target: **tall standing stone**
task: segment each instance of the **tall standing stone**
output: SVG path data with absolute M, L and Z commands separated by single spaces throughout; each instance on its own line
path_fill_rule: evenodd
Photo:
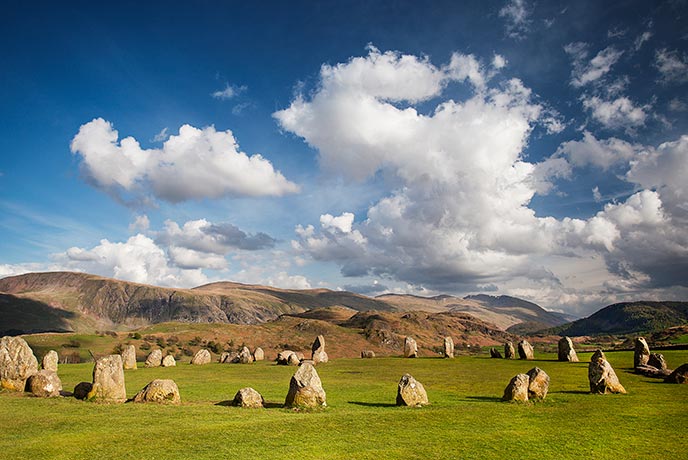
M 504 401 L 509 401 L 524 402 L 528 401 L 529 378 L 527 374 L 518 374 L 512 378 L 506 387 L 502 399 Z
M 126 392 L 122 360 L 121 355 L 111 355 L 97 359 L 93 371 L 93 384 L 92 389 L 88 396 L 88 398 L 98 402 L 113 402 L 118 403 L 126 401 Z
M 524 360 L 530 360 L 534 359 L 533 347 L 527 340 L 523 339 L 518 344 L 518 349 L 519 359 Z
M 634 367 L 637 367 L 647 365 L 650 357 L 650 352 L 649 347 L 644 337 L 639 337 L 635 339 L 634 360 Z
M 416 341 L 411 337 L 406 336 L 404 343 L 404 358 L 416 358 L 418 354 L 418 349 Z
M 590 389 L 591 393 L 599 394 L 620 393 L 625 394 L 626 390 L 620 383 L 612 367 L 607 360 L 603 356 L 601 352 L 599 354 L 595 353 L 589 365 L 588 373 Z
M 45 370 L 56 372 L 58 371 L 58 367 L 59 357 L 55 350 L 51 350 L 42 358 L 42 368 Z
M 289 391 L 284 402 L 286 407 L 322 407 L 326 406 L 326 394 L 323 388 L 318 374 L 314 366 L 308 363 L 303 363 L 291 378 Z
M 536 366 L 535 368 L 529 370 L 527 374 L 529 378 L 528 391 L 528 395 L 529 399 L 537 399 L 544 400 L 548 392 L 550 380 L 550 378 L 546 372 Z
M 263 361 L 265 358 L 264 350 L 262 348 L 258 347 L 254 350 L 253 354 L 254 360 L 257 361 Z
M 24 391 L 26 387 L 26 383 L 28 378 L 38 372 L 38 362 L 30 347 L 23 338 L 6 336 L 0 339 L 0 388 L 7 389 L 13 391 Z
M 404 374 L 400 380 L 398 387 L 396 401 L 396 406 L 409 406 L 413 407 L 426 405 L 429 404 L 427 394 L 424 386 L 409 374 Z
M 62 384 L 60 379 L 55 371 L 44 369 L 31 376 L 28 380 L 28 388 L 33 395 L 39 397 L 59 397 L 62 390 Z
M 507 359 L 514 359 L 516 354 L 515 351 L 513 344 L 511 341 L 507 341 L 504 346 L 504 358 Z
M 566 362 L 580 362 L 575 351 L 572 340 L 568 337 L 562 337 L 558 343 L 558 360 Z
M 145 362 L 145 367 L 148 368 L 153 367 L 157 367 L 161 366 L 162 360 L 162 351 L 159 349 L 154 349 L 148 356 Z
M 328 363 L 329 358 L 325 350 L 325 340 L 323 335 L 319 335 L 315 340 L 312 346 L 312 359 L 315 364 L 322 363 Z
M 122 354 L 123 368 L 126 370 L 132 370 L 137 369 L 136 353 L 136 349 L 134 345 L 128 345 L 123 348 Z
M 444 357 L 447 358 L 454 358 L 454 343 L 452 338 L 448 336 L 444 338 Z
M 200 349 L 194 356 L 191 361 L 192 366 L 193 365 L 203 365 L 207 364 L 211 362 L 211 357 L 210 352 L 206 349 Z

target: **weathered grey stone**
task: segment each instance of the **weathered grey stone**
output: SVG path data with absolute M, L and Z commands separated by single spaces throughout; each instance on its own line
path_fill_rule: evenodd
M 318 335 L 314 341 L 312 345 L 311 350 L 312 354 L 321 349 L 324 350 L 325 348 L 325 340 L 323 335 Z
M 528 401 L 529 378 L 527 374 L 518 374 L 512 378 L 506 387 L 502 399 L 504 401 L 509 401 L 524 402 Z
M 88 398 L 88 394 L 92 391 L 93 384 L 90 382 L 81 382 L 76 385 L 74 389 L 73 394 L 76 399 L 84 400 Z
M 523 339 L 518 344 L 518 351 L 519 359 L 524 360 L 530 360 L 534 359 L 533 348 L 531 344 L 527 340 Z
M 298 369 L 291 379 L 289 391 L 285 400 L 285 407 L 322 407 L 326 406 L 326 394 L 322 386 L 322 383 L 314 366 L 305 362 Z
M 673 371 L 668 377 L 666 377 L 664 381 L 667 383 L 685 384 L 688 383 L 688 362 L 680 366 Z
M 288 365 L 289 363 L 289 358 L 291 355 L 295 355 L 295 352 L 294 352 L 290 350 L 284 350 L 280 352 L 279 352 L 276 359 L 277 364 L 282 365 Z
M 302 357 L 300 358 L 298 353 L 293 353 L 289 355 L 287 360 L 287 364 L 293 366 L 299 366 L 301 363 L 303 358 Z
M 206 349 L 200 349 L 193 357 L 190 364 L 195 365 L 203 365 L 211 363 L 211 356 L 210 352 Z
M 413 358 L 417 357 L 418 353 L 418 347 L 416 341 L 411 337 L 406 336 L 404 343 L 404 358 Z
M 636 367 L 648 364 L 650 353 L 649 347 L 644 337 L 639 337 L 635 339 L 634 360 L 634 367 Z
M 527 374 L 529 378 L 528 393 L 528 399 L 537 399 L 544 400 L 548 392 L 550 380 L 550 378 L 546 372 L 539 368 L 535 367 L 528 371 Z
M 252 355 L 248 347 L 244 346 L 238 355 L 234 358 L 232 362 L 234 363 L 243 364 L 248 364 L 253 363 L 254 360 Z
M 408 406 L 415 407 L 429 404 L 427 393 L 422 384 L 409 374 L 404 374 L 401 378 L 398 385 L 396 400 L 396 406 Z
M 28 388 L 33 395 L 39 397 L 59 397 L 62 390 L 62 384 L 60 379 L 55 371 L 44 369 L 31 376 L 28 380 Z
M 573 341 L 568 337 L 562 337 L 558 343 L 558 360 L 565 362 L 579 362 L 578 358 L 573 345 Z
M 176 361 L 173 355 L 168 355 L 163 358 L 162 363 L 161 362 L 162 367 L 172 367 L 176 366 Z
M 590 389 L 591 393 L 601 394 L 618 393 L 626 394 L 625 388 L 621 385 L 612 367 L 606 359 L 602 357 L 603 353 L 600 351 L 598 356 L 592 356 L 596 359 L 591 360 L 588 371 Z
M 454 358 L 454 343 L 452 338 L 448 336 L 444 338 L 444 357 L 447 358 Z
M 230 357 L 230 353 L 226 352 L 224 352 L 220 355 L 219 362 L 220 363 L 226 363 L 229 357 Z
M 666 370 L 668 367 L 663 355 L 658 353 L 650 353 L 649 358 L 647 364 L 649 366 L 654 367 L 660 370 Z
M 606 361 L 606 356 L 602 350 L 598 349 L 593 353 L 593 354 L 591 357 L 591 362 L 596 361 L 600 359 L 605 359 Z
M 376 357 L 374 351 L 370 350 L 364 350 L 362 351 L 361 352 L 361 358 L 368 358 L 368 359 Z
M 232 402 L 232 405 L 245 408 L 264 408 L 264 399 L 261 394 L 254 389 L 249 387 L 247 387 L 239 390 L 236 394 Z
M 501 359 L 502 357 L 501 353 L 494 347 L 490 349 L 490 354 L 491 358 L 496 358 Z
M 315 364 L 324 363 L 328 362 L 329 358 L 325 350 L 325 340 L 323 335 L 319 335 L 315 340 L 312 346 L 312 359 Z
M 511 341 L 507 341 L 504 346 L 504 358 L 507 359 L 514 359 L 516 354 L 515 351 L 513 344 Z
M 42 369 L 57 372 L 58 368 L 59 356 L 55 350 L 51 350 L 45 354 L 42 360 Z
M 128 370 L 133 370 L 137 369 L 136 353 L 136 349 L 134 345 L 128 345 L 124 347 L 122 353 L 123 369 Z
M 21 392 L 25 391 L 27 379 L 31 376 L 38 372 L 38 362 L 31 349 L 23 338 L 6 336 L 0 339 L 0 388 Z
M 126 392 L 122 360 L 120 355 L 111 355 L 97 359 L 93 371 L 93 387 L 87 398 L 99 402 L 122 402 L 126 401 Z
M 145 368 L 157 367 L 161 366 L 163 356 L 162 355 L 162 351 L 159 349 L 155 349 L 150 353 L 146 359 L 145 364 Z
M 255 361 L 263 361 L 265 358 L 265 354 L 263 349 L 259 347 L 258 347 L 254 349 L 253 356 Z
M 147 385 L 134 396 L 133 401 L 137 403 L 149 403 L 172 404 L 180 404 L 181 400 L 178 387 L 174 381 L 170 379 L 155 379 Z
M 647 377 L 656 378 L 665 378 L 669 376 L 673 371 L 669 369 L 660 369 L 653 366 L 645 365 L 640 365 L 635 368 L 635 373 L 643 375 Z

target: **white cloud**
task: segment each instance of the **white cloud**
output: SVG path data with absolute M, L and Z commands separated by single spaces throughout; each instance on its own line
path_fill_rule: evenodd
M 158 133 L 153 137 L 152 141 L 155 142 L 162 142 L 166 141 L 169 137 L 170 136 L 169 132 L 168 127 L 165 127 Z
M 590 131 L 585 131 L 581 140 L 577 141 L 573 140 L 562 143 L 555 153 L 555 156 L 562 157 L 566 157 L 571 164 L 576 167 L 581 167 L 587 165 L 595 165 L 603 170 L 607 170 L 613 166 L 621 164 L 626 164 L 644 150 L 644 146 L 631 144 L 623 140 L 615 138 L 611 138 L 604 140 L 598 140 Z
M 320 218 L 320 222 L 323 229 L 335 229 L 343 233 L 350 233 L 352 230 L 352 226 L 354 219 L 354 214 L 346 212 L 341 215 L 336 217 L 329 214 L 321 215 Z
M 636 52 L 640 50 L 642 48 L 643 44 L 647 42 L 653 35 L 651 31 L 646 31 L 641 34 L 641 35 L 637 37 L 634 43 L 634 49 Z
M 179 247 L 201 252 L 225 255 L 236 250 L 257 250 L 273 248 L 277 240 L 264 233 L 248 234 L 231 223 L 213 223 L 203 219 L 186 221 L 181 227 L 176 222 L 169 220 L 165 221 L 163 230 L 157 233 L 156 241 L 170 247 Z
M 601 202 L 602 200 L 602 196 L 598 186 L 596 186 L 592 189 L 593 195 L 593 197 L 596 202 Z
M 493 67 L 498 70 L 501 69 L 505 68 L 507 66 L 508 62 L 504 56 L 495 53 L 493 57 L 492 64 Z
M 125 201 L 129 198 L 144 200 L 151 194 L 158 198 L 171 202 L 227 196 L 278 196 L 299 191 L 299 187 L 285 178 L 268 160 L 258 154 L 250 156 L 241 151 L 231 131 L 217 131 L 212 126 L 200 129 L 187 125 L 181 127 L 178 135 L 171 135 L 160 149 L 142 149 L 134 138 L 127 137 L 118 142 L 118 133 L 111 124 L 100 117 L 82 126 L 71 144 L 71 151 L 81 157 L 83 171 L 93 183 Z
M 670 51 L 665 48 L 656 51 L 655 56 L 655 65 L 661 75 L 661 81 L 665 83 L 682 83 L 688 81 L 688 58 L 685 54 L 681 55 L 678 51 Z
M 525 0 L 508 0 L 506 4 L 499 10 L 499 16 L 505 19 L 506 23 L 506 31 L 508 36 L 514 39 L 523 39 L 527 33 L 528 33 L 531 21 L 529 17 L 530 13 Z
M 144 233 L 148 231 L 150 227 L 150 221 L 147 215 L 137 215 L 134 221 L 129 226 L 129 232 L 132 233 L 142 232 Z
M 606 128 L 613 129 L 623 128 L 627 130 L 644 125 L 647 117 L 646 110 L 648 106 L 636 106 L 628 97 L 622 96 L 610 101 L 604 100 L 596 96 L 584 97 L 582 101 L 585 108 L 591 111 L 592 117 Z
M 224 89 L 215 91 L 211 95 L 214 99 L 226 100 L 231 99 L 243 92 L 248 88 L 245 86 L 237 86 L 231 85 L 227 83 Z
M 564 49 L 571 57 L 573 61 L 573 66 L 571 84 L 575 87 L 582 87 L 595 82 L 602 78 L 610 71 L 612 66 L 618 61 L 623 54 L 623 51 L 618 50 L 612 46 L 610 46 L 598 52 L 598 54 L 587 63 L 587 45 L 584 43 L 576 42 L 565 46 Z

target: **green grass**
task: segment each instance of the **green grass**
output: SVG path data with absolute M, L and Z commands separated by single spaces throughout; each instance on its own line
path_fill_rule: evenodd
M 294 369 L 265 362 L 249 365 L 209 365 L 197 367 L 180 362 L 176 368 L 140 369 L 126 372 L 127 393 L 130 397 L 154 378 L 173 378 L 178 384 L 183 402 L 180 407 L 137 404 L 103 405 L 78 401 L 72 398 L 40 399 L 4 392 L 0 393 L 0 451 L 3 458 L 60 459 L 191 459 L 432 459 L 477 458 L 484 459 L 531 458 L 662 459 L 682 456 L 688 417 L 688 385 L 670 385 L 630 373 L 632 352 L 613 352 L 606 354 L 629 394 L 625 395 L 588 395 L 587 363 L 558 363 L 553 355 L 537 355 L 534 362 L 495 360 L 480 356 L 446 360 L 431 358 L 409 359 L 395 358 L 334 360 L 318 368 L 328 399 L 328 408 L 304 413 L 281 408 Z M 544 369 L 551 377 L 550 393 L 544 403 L 512 404 L 498 401 L 511 376 L 535 366 Z M 397 382 L 403 373 L 409 372 L 427 388 L 431 405 L 420 409 L 394 406 Z M 253 411 L 216 404 L 231 399 L 239 388 L 249 385 L 262 392 L 270 408 Z M 65 389 L 69 390 L 80 381 L 90 381 L 92 364 L 61 365 L 59 371 Z M 665 351 L 670 368 L 688 361 L 688 351 Z M 589 360 L 590 353 L 579 353 L 582 362 Z
M 670 340 L 670 343 L 677 344 L 688 344 L 688 334 L 684 334 L 676 337 L 674 339 Z

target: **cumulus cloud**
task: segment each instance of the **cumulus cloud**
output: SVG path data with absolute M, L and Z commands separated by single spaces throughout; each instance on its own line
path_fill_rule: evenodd
M 644 125 L 647 118 L 646 106 L 636 106 L 629 98 L 624 96 L 611 100 L 604 100 L 596 96 L 582 98 L 583 106 L 591 112 L 592 117 L 606 128 L 615 129 L 619 128 L 630 129 Z
M 582 139 L 578 141 L 574 140 L 565 142 L 560 145 L 555 154 L 555 157 L 566 157 L 573 166 L 578 167 L 589 165 L 597 166 L 603 170 L 607 170 L 615 165 L 626 164 L 644 150 L 644 146 L 640 145 L 635 145 L 623 140 L 615 138 L 611 138 L 603 140 L 598 140 L 593 134 L 588 131 L 584 131 Z
M 148 231 L 150 227 L 150 221 L 147 215 L 137 215 L 134 220 L 129 226 L 130 233 L 144 232 L 143 233 Z
M 656 51 L 655 56 L 655 65 L 661 75 L 660 80 L 665 83 L 682 83 L 688 81 L 688 58 L 685 54 L 681 55 L 678 51 L 670 51 L 665 48 Z
M 523 39 L 529 30 L 531 21 L 530 18 L 530 11 L 529 11 L 525 0 L 508 0 L 506 4 L 499 10 L 499 16 L 505 19 L 506 23 L 506 33 L 510 38 L 519 39 Z
M 219 254 L 226 254 L 233 250 L 260 250 L 274 247 L 276 240 L 265 233 L 248 234 L 231 223 L 213 223 L 203 219 L 186 221 L 181 227 L 176 222 L 169 220 L 165 221 L 164 228 L 157 236 L 157 241 L 167 246 L 175 246 L 203 252 Z
M 118 133 L 109 122 L 100 117 L 82 126 L 70 145 L 72 152 L 80 157 L 82 170 L 92 183 L 125 201 L 145 201 L 150 193 L 160 199 L 175 203 L 187 200 L 228 196 L 278 196 L 299 192 L 299 187 L 285 178 L 268 160 L 258 154 L 250 156 L 241 151 L 231 131 L 216 131 L 213 126 L 198 129 L 186 124 L 181 127 L 178 134 L 170 136 L 160 149 L 142 149 L 138 141 L 131 136 L 118 140 Z
M 575 87 L 582 87 L 597 81 L 606 75 L 623 54 L 623 51 L 619 50 L 612 46 L 610 46 L 598 52 L 596 56 L 587 62 L 588 52 L 587 44 L 578 42 L 568 44 L 564 48 L 565 52 L 572 58 L 573 69 L 571 75 L 571 84 Z

